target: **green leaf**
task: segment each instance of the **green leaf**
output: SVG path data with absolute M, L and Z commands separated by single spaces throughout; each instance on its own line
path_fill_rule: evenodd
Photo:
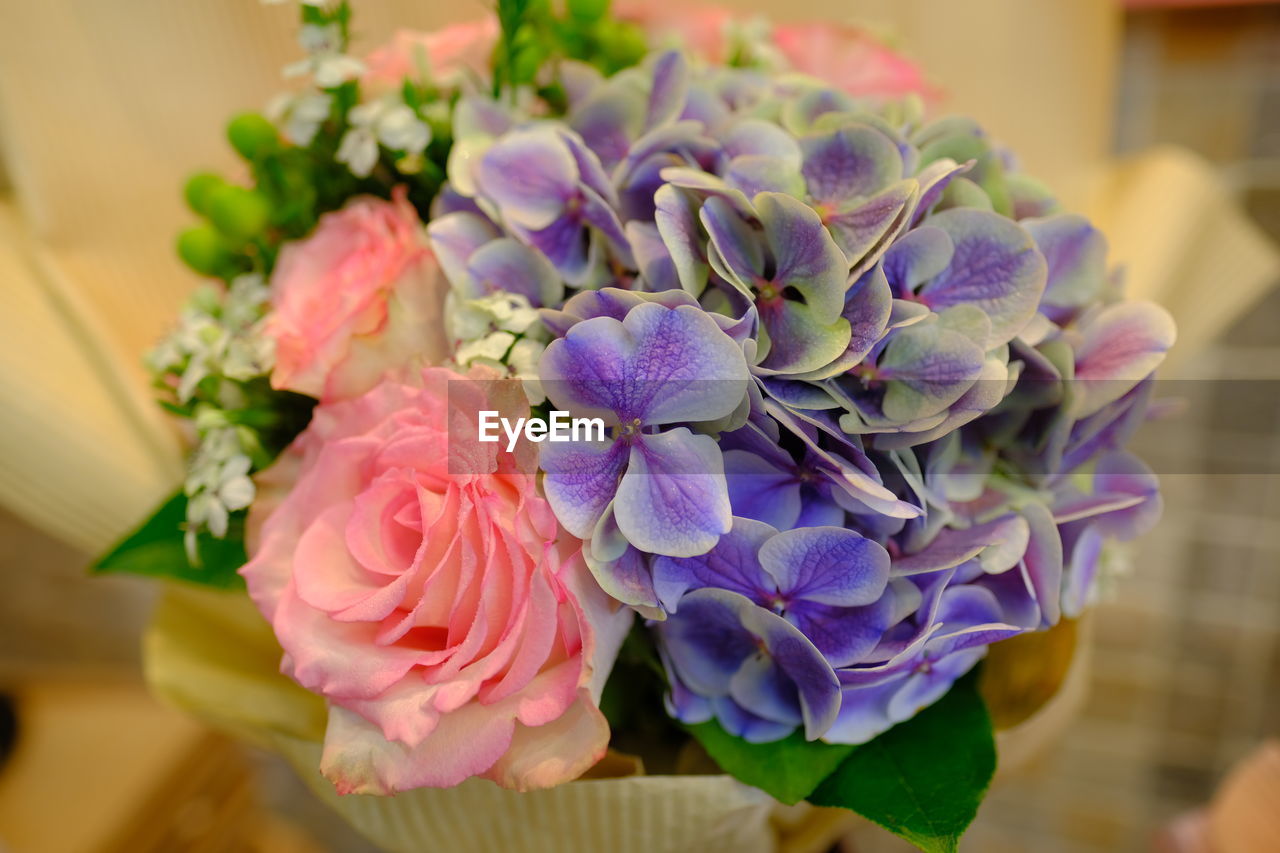
M 705 723 L 689 726 L 689 730 L 715 762 L 725 771 L 740 781 L 761 789 L 783 803 L 794 804 L 804 799 L 857 748 L 851 746 L 809 742 L 799 730 L 784 739 L 769 743 L 753 744 L 725 731 L 716 720 Z
M 202 532 L 197 538 L 198 565 L 193 565 L 188 558 L 184 545 L 184 532 L 187 498 L 180 490 L 163 503 L 156 512 L 137 529 L 125 537 L 92 566 L 92 571 L 129 573 L 155 577 L 166 577 L 219 588 L 242 589 L 245 582 L 236 572 L 247 560 L 243 542 L 244 512 L 233 514 L 226 539 L 219 539 Z
M 954 853 L 961 835 L 976 814 L 996 767 L 996 753 L 989 716 L 977 689 L 977 673 L 971 673 L 956 683 L 946 696 L 910 720 L 896 726 L 858 749 L 808 797 L 812 804 L 848 808 L 877 823 L 929 853 Z
M 497 11 L 501 34 L 495 59 L 494 78 L 494 94 L 498 95 L 504 86 L 513 86 L 520 82 L 516 78 L 516 58 L 518 44 L 517 40 L 525 26 L 532 6 L 531 0 L 498 0 Z

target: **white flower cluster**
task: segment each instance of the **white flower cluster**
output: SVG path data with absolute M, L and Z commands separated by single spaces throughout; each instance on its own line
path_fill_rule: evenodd
M 234 279 L 224 295 L 212 286 L 199 289 L 181 313 L 178 327 L 147 355 L 148 365 L 161 382 L 176 375 L 175 395 L 179 404 L 190 404 L 203 384 L 209 392 L 201 395 L 193 410 L 197 441 L 183 490 L 188 497 L 186 543 L 189 556 L 194 563 L 196 534 L 205 529 L 219 537 L 226 535 L 229 513 L 246 508 L 254 498 L 254 487 L 248 475 L 252 463 L 248 450 L 257 444 L 253 431 L 234 424 L 226 412 L 244 407 L 245 401 L 241 383 L 266 375 L 274 363 L 273 341 L 262 330 L 269 292 L 260 274 L 245 274 Z
M 300 42 L 307 54 L 305 58 L 285 67 L 285 77 L 310 77 L 313 83 L 302 92 L 281 94 L 267 106 L 267 115 L 281 130 L 286 139 L 295 145 L 308 146 L 333 109 L 333 97 L 329 91 L 361 76 L 366 70 L 364 63 L 346 54 L 346 44 L 341 27 L 336 22 L 322 25 L 308 24 L 301 27 Z M 432 138 L 430 127 L 415 109 L 393 93 L 353 107 L 347 112 L 348 127 L 340 142 L 335 159 L 345 164 L 356 177 L 365 178 L 371 174 L 378 160 L 380 146 L 401 155 L 397 167 L 409 174 L 421 168 L 423 155 Z M 314 6 L 325 6 L 323 2 L 309 2 Z
M 179 403 L 185 404 L 191 400 L 199 383 L 210 375 L 242 382 L 267 374 L 274 363 L 273 340 L 262 334 L 261 325 L 270 292 L 259 274 L 245 274 L 234 279 L 224 295 L 215 285 L 200 287 L 180 314 L 178 326 L 147 355 L 147 364 L 158 377 L 174 373 L 180 378 L 174 391 Z
M 362 178 L 368 176 L 377 162 L 380 144 L 389 150 L 404 152 L 403 164 L 410 165 L 419 161 L 431 139 L 431 128 L 421 119 L 416 111 L 394 95 L 387 95 L 374 101 L 353 107 L 348 114 L 350 127 L 342 138 L 336 157 L 338 161 L 346 163 L 353 174 Z
M 201 433 L 200 442 L 190 460 L 188 474 L 184 482 L 184 493 L 188 496 L 186 527 L 184 539 L 188 557 L 193 564 L 197 561 L 196 538 L 199 532 L 206 529 L 215 537 L 222 538 L 227 534 L 230 513 L 247 508 L 255 498 L 255 487 L 249 475 L 252 465 L 251 457 L 243 450 L 243 429 L 230 425 L 223 425 Z
M 283 74 L 287 77 L 312 76 L 316 85 L 322 89 L 332 89 L 363 74 L 366 68 L 361 61 L 344 53 L 345 43 L 340 26 L 336 22 L 322 25 L 312 24 L 303 25 L 298 39 L 308 56 L 286 67 Z
M 309 146 L 323 123 L 330 113 L 333 101 L 330 95 L 315 88 L 298 93 L 283 93 L 274 98 L 266 107 L 266 115 L 281 131 L 285 138 L 292 144 L 304 147 Z
M 452 359 L 461 368 L 482 364 L 507 372 L 522 380 L 526 394 L 535 406 L 545 398 L 536 374 L 538 362 L 548 343 L 548 334 L 539 321 L 538 312 L 523 295 L 497 292 L 478 298 L 464 298 L 455 291 L 449 294 L 446 305 L 446 325 L 449 338 L 458 342 Z

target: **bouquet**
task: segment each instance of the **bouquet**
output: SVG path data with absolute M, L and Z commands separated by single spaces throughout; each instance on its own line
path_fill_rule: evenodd
M 246 592 L 274 633 L 280 670 L 309 693 L 324 725 L 317 767 L 338 794 L 388 795 L 486 780 L 520 792 L 564 786 L 624 756 L 651 774 L 703 768 L 728 774 L 780 801 L 849 808 L 928 850 L 951 850 L 975 812 L 996 765 L 991 720 L 977 674 L 988 651 L 1068 630 L 1094 596 L 1115 544 L 1149 529 L 1161 507 L 1153 474 L 1124 447 L 1147 409 L 1153 372 L 1175 337 L 1161 308 L 1123 300 L 1098 230 L 1067 211 L 972 119 L 935 116 L 937 95 L 912 64 L 862 31 L 819 25 L 774 28 L 716 11 L 612 13 L 606 0 L 570 0 L 562 13 L 541 0 L 499 0 L 495 17 L 429 34 L 406 33 L 362 60 L 348 54 L 351 13 L 347 3 L 303 2 L 298 86 L 260 114 L 236 116 L 227 135 L 246 166 L 240 182 L 197 173 L 185 193 L 202 222 L 178 238 L 180 256 L 208 280 L 150 358 L 162 404 L 187 424 L 193 448 L 183 487 L 98 565 Z M 1031 670 L 1053 669 L 1046 645 L 1032 645 Z

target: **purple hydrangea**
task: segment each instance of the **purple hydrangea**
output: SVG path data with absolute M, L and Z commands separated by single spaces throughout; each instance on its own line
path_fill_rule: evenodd
M 564 122 L 534 121 L 472 96 L 455 131 L 469 159 L 440 197 L 448 203 L 430 231 L 453 290 L 468 295 L 508 290 L 539 308 L 549 343 L 538 367 L 539 379 L 555 407 L 607 422 L 605 441 L 541 445 L 545 492 L 564 529 L 583 540 L 588 563 L 604 590 L 647 617 L 670 679 L 670 712 L 686 723 L 714 719 L 751 742 L 778 739 L 794 731 L 840 743 L 862 743 L 934 702 L 997 641 L 1077 616 L 1090 600 L 1108 543 L 1149 529 L 1161 507 L 1154 476 L 1123 448 L 1147 409 L 1152 373 L 1174 340 L 1172 323 L 1158 307 L 1123 301 L 1106 264 L 1106 241 L 1086 219 L 1066 212 L 972 121 L 922 118 L 909 104 L 869 105 L 814 80 L 748 68 L 699 67 L 669 52 L 610 78 L 574 73 Z

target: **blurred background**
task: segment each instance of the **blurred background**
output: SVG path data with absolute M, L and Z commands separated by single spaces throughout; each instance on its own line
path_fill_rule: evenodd
M 971 113 L 1020 154 L 1026 166 L 1107 230 L 1134 295 L 1164 302 L 1180 324 L 1180 338 L 1166 374 L 1191 399 L 1180 419 L 1140 438 L 1135 447 L 1164 476 L 1165 514 L 1160 526 L 1133 547 L 1131 569 L 1094 612 L 1087 698 L 1063 734 L 990 795 L 961 849 L 976 851 L 1173 850 L 1197 825 L 1185 817 L 1208 802 L 1233 766 L 1280 729 L 1280 349 L 1280 3 L 1182 0 L 752 0 L 728 5 L 780 19 L 829 19 L 866 25 L 920 61 L 946 94 L 944 110 Z M 178 440 L 151 402 L 140 360 L 196 281 L 171 255 L 172 237 L 188 220 L 179 192 L 185 174 L 206 167 L 237 174 L 221 128 L 233 111 L 260 107 L 283 85 L 279 69 L 296 55 L 294 4 L 262 5 L 256 0 L 0 1 L 0 621 L 0 689 L 16 697 L 21 739 L 0 776 L 0 851 L 212 850 L 359 851 L 372 849 L 334 817 L 275 759 L 237 746 L 145 696 L 138 645 L 155 591 L 146 581 L 85 576 L 90 558 L 140 518 L 181 477 Z M 425 28 L 482 14 L 480 0 L 355 0 L 359 55 L 401 26 Z M 874 832 L 859 832 L 844 845 L 851 852 L 899 849 Z

